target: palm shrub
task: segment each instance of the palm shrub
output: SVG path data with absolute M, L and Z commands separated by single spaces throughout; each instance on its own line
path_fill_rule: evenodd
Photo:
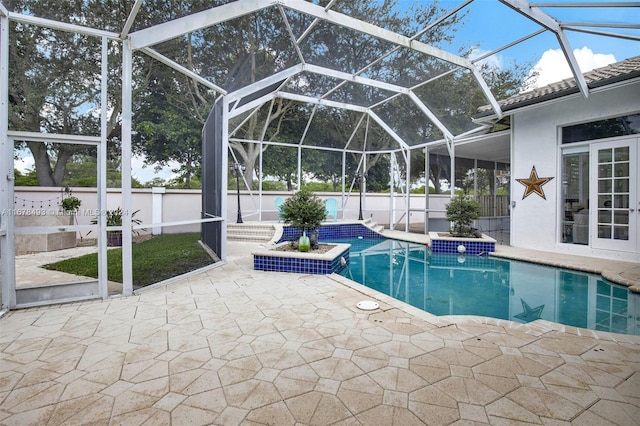
M 454 197 L 446 206 L 446 217 L 452 224 L 450 232 L 454 237 L 472 237 L 475 229 L 472 227 L 473 221 L 478 219 L 480 216 L 480 204 L 476 201 L 468 198 L 460 194 Z
M 298 229 L 303 232 L 308 231 L 312 231 L 319 227 L 325 218 L 326 214 L 324 202 L 313 193 L 310 189 L 304 187 L 292 196 L 286 199 L 280 208 L 282 221 L 286 224 Z

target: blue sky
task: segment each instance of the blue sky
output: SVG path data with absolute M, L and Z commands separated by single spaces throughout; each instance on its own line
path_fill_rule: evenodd
M 489 52 L 536 31 L 539 26 L 496 0 L 476 0 L 463 10 L 468 11 L 465 25 L 459 30 L 454 42 L 454 47 L 477 45 L 481 53 Z M 493 62 L 507 67 L 514 61 L 536 65 L 541 73 L 538 86 L 570 77 L 570 73 L 556 37 L 548 31 L 502 52 L 492 58 Z M 571 31 L 566 31 L 567 37 L 583 72 L 634 56 L 640 55 L 640 42 Z M 640 8 L 577 8 L 544 8 L 543 11 L 563 22 L 622 24 L 638 25 L 640 21 Z M 623 28 L 591 28 L 603 31 L 640 36 L 640 30 Z M 447 0 L 440 3 L 444 7 L 450 10 L 462 2 Z M 405 7 L 412 2 L 408 0 L 400 0 L 400 4 Z

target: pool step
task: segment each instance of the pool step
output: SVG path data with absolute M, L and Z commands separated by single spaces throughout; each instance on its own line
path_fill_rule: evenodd
M 241 224 L 231 223 L 227 224 L 227 239 L 231 241 L 259 242 L 263 243 L 268 242 L 273 238 L 275 232 L 275 228 L 273 224 L 269 224 L 254 222 L 246 223 Z
M 378 234 L 383 234 L 385 229 L 384 226 L 380 225 L 376 222 L 375 222 L 370 219 L 367 219 L 362 223 L 366 226 L 375 232 L 380 233 Z

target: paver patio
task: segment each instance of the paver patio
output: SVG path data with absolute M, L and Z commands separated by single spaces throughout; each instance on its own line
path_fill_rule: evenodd
M 12 311 L 0 320 L 0 425 L 122 424 L 133 425 L 174 424 L 370 425 L 455 424 L 558 424 L 631 425 L 640 423 L 640 337 L 588 332 L 541 321 L 527 325 L 468 317 L 437 318 L 340 277 L 258 272 L 252 270 L 251 243 L 229 243 L 229 258 L 226 264 L 129 297 Z M 369 312 L 357 309 L 357 301 L 376 299 L 381 309 Z

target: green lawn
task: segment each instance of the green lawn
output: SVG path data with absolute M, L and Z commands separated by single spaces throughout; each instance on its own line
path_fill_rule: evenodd
M 141 287 L 156 283 L 197 269 L 214 263 L 214 261 L 198 242 L 200 233 L 188 233 L 186 234 L 171 234 L 154 237 L 146 241 L 136 243 L 132 246 L 133 262 L 133 287 Z M 79 275 L 97 278 L 97 254 L 90 254 L 43 266 L 44 268 Z M 108 280 L 122 283 L 122 250 L 118 248 L 108 250 Z

